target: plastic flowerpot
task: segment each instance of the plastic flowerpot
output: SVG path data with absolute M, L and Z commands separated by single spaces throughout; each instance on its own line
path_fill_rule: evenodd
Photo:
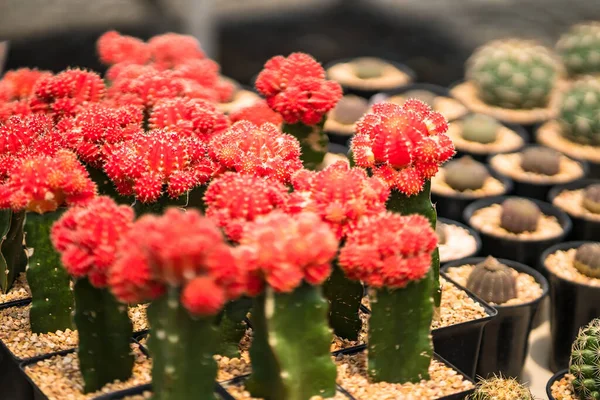
M 600 286 L 591 286 L 565 279 L 552 272 L 546 265 L 546 260 L 548 256 L 560 250 L 564 251 L 579 247 L 587 241 L 576 241 L 557 244 L 543 252 L 540 261 L 548 277 L 550 285 L 550 297 L 551 301 L 550 314 L 551 342 L 550 369 L 555 372 L 568 367 L 572 344 L 576 337 L 580 328 L 595 318 L 600 317 Z
M 349 151 L 349 146 L 336 143 L 329 142 L 328 147 L 328 151 L 331 153 L 336 154 L 347 155 Z
M 480 228 L 473 226 L 470 221 L 472 216 L 478 210 L 496 204 L 500 204 L 511 196 L 499 196 L 480 200 L 473 203 L 466 207 L 463 214 L 465 221 L 481 236 L 482 242 L 482 254 L 489 255 L 499 258 L 504 258 L 516 261 L 526 265 L 532 266 L 537 268 L 540 256 L 545 249 L 558 243 L 562 242 L 571 230 L 572 224 L 568 215 L 563 211 L 548 203 L 533 199 L 529 199 L 537 204 L 543 214 L 556 218 L 562 229 L 562 233 L 550 238 L 531 240 L 520 240 L 517 238 L 506 236 L 493 235 L 488 233 L 482 232 Z
M 513 185 L 513 194 L 517 196 L 526 197 L 544 201 L 548 198 L 548 193 L 556 184 L 556 182 L 543 182 L 545 183 L 535 182 L 521 178 L 509 177 L 502 174 L 501 172 L 494 170 L 491 160 L 495 155 L 490 155 L 487 160 L 487 162 L 491 169 L 499 175 L 508 178 L 512 179 Z M 573 159 L 565 155 L 568 158 L 578 163 L 583 171 L 583 175 L 567 183 L 575 183 L 588 174 L 588 163 L 583 161 Z M 542 147 L 535 145 L 530 145 L 525 147 L 527 148 Z
M 546 388 L 546 393 L 548 397 L 549 400 L 557 400 L 552 394 L 552 386 L 555 382 L 559 381 L 568 373 L 568 369 L 564 369 L 555 373 L 549 380 L 547 383 Z
M 456 258 L 456 257 L 442 261 L 440 258 L 441 263 L 449 262 L 453 261 L 467 257 L 473 257 L 477 255 L 481 249 L 482 244 L 481 243 L 481 239 L 476 231 L 469 227 L 457 221 L 445 218 L 440 217 L 436 220 L 446 225 L 453 225 L 461 228 L 467 231 L 474 238 L 476 245 L 475 250 L 469 254 L 461 257 Z
M 548 294 L 549 286 L 548 282 L 541 273 L 530 267 L 514 261 L 499 258 L 500 262 L 518 271 L 532 276 L 541 287 L 543 291 L 541 296 L 534 300 L 526 303 L 514 305 L 499 305 L 493 306 L 497 311 L 497 316 L 484 327 L 476 373 L 484 378 L 495 374 L 500 374 L 504 376 L 520 378 L 528 350 L 528 341 L 534 317 L 541 302 Z M 474 265 L 484 260 L 484 257 L 473 257 L 444 264 L 442 270 L 446 272 L 450 268 L 469 264 Z
M 432 190 L 431 195 L 432 201 L 436 206 L 437 215 L 446 218 L 461 222 L 469 222 L 463 219 L 463 213 L 466 207 L 475 201 L 497 196 L 490 196 L 486 197 L 476 196 L 472 194 L 456 191 L 450 195 L 446 194 L 436 193 Z M 502 176 L 494 171 L 488 166 L 486 165 L 490 175 L 501 182 L 505 189 L 504 195 L 512 194 L 513 186 L 512 181 L 508 178 Z
M 596 220 L 596 221 L 586 218 L 568 213 L 572 221 L 573 227 L 569 236 L 568 239 L 573 240 L 600 240 L 600 221 Z M 592 184 L 600 184 L 600 179 L 584 179 L 566 184 L 558 185 L 551 189 L 548 194 L 548 200 L 551 204 L 559 194 L 565 190 L 575 190 L 582 189 Z

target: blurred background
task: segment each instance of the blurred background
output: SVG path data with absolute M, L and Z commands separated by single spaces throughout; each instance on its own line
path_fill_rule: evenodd
M 145 39 L 157 34 L 172 31 L 192 34 L 198 38 L 209 55 L 221 63 L 223 74 L 247 84 L 267 59 L 276 54 L 287 54 L 294 51 L 306 51 L 324 63 L 340 58 L 370 55 L 403 62 L 416 71 L 420 81 L 446 85 L 462 78 L 463 64 L 475 47 L 491 39 L 515 36 L 537 39 L 550 46 L 573 23 L 600 18 L 600 6 L 595 0 L 92 0 L 0 0 L 0 40 L 11 40 L 6 68 L 35 67 L 57 71 L 69 66 L 85 67 L 100 71 L 105 68 L 99 63 L 93 50 L 96 39 L 106 30 L 113 29 Z

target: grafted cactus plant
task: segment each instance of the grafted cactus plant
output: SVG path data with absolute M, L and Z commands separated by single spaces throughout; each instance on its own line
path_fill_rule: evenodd
M 600 23 L 596 22 L 587 22 L 572 26 L 569 30 L 562 35 L 556 45 L 556 49 L 562 60 L 568 72 L 571 76 L 584 75 L 592 75 L 600 73 Z
M 84 168 L 72 152 L 61 150 L 53 156 L 42 155 L 26 158 L 13 169 L 10 177 L 0 187 L 0 208 L 10 208 L 14 211 L 27 211 L 25 230 L 27 246 L 35 249 L 29 259 L 29 266 L 27 270 L 27 279 L 32 295 L 32 303 L 30 311 L 30 320 L 32 333 L 45 333 L 72 328 L 71 312 L 73 308 L 73 295 L 70 288 L 68 274 L 61 266 L 59 254 L 55 251 L 50 241 L 50 232 L 52 224 L 58 219 L 64 210 L 64 206 L 84 204 L 96 195 L 96 188 Z
M 600 102 L 600 82 L 596 79 L 586 78 L 575 82 L 563 95 L 560 108 L 559 120 L 563 136 L 570 141 L 583 145 L 600 146 L 600 117 L 597 112 Z
M 573 344 L 571 354 L 569 366 L 569 371 L 575 378 L 572 382 L 573 391 L 580 400 L 591 400 L 600 398 L 600 380 L 596 372 L 600 368 L 600 364 L 597 356 L 600 345 L 600 319 L 594 319 L 587 325 L 581 328 L 578 335 Z
M 0 123 L 5 121 L 12 116 L 25 116 L 31 114 L 31 110 L 29 107 L 29 99 L 33 94 L 35 85 L 38 80 L 53 75 L 48 71 L 42 71 L 34 69 L 24 68 L 6 71 L 0 81 Z
M 257 99 L 253 104 L 236 109 L 229 113 L 229 117 L 232 123 L 244 120 L 252 123 L 258 126 L 268 122 L 280 127 L 284 121 L 281 115 L 271 109 L 265 100 Z
M 336 367 L 331 358 L 330 345 L 333 338 L 327 323 L 328 308 L 320 286 L 331 273 L 331 262 L 335 256 L 338 245 L 335 235 L 317 214 L 307 212 L 291 215 L 276 211 L 259 218 L 245 228 L 238 250 L 238 256 L 247 263 L 250 274 L 249 293 L 255 296 L 252 314 L 253 338 L 250 350 L 252 373 L 246 385 L 253 397 L 277 400 L 306 400 L 314 396 L 333 397 L 336 391 Z
M 108 272 L 115 260 L 116 246 L 121 236 L 130 229 L 134 218 L 133 210 L 128 206 L 119 206 L 108 197 L 97 197 L 83 207 L 72 207 L 52 226 L 51 237 L 54 247 L 61 255 L 62 263 L 68 273 L 75 281 L 74 287 L 75 307 L 74 320 L 79 336 L 78 355 L 81 373 L 84 379 L 84 392 L 99 391 L 103 386 L 116 380 L 125 381 L 131 377 L 134 359 L 131 353 L 130 342 L 132 335 L 132 325 L 127 312 L 127 306 L 118 302 L 106 287 Z
M 288 57 L 278 56 L 272 58 L 266 62 L 264 68 L 257 77 L 256 88 L 266 99 L 269 106 L 275 111 L 281 114 L 284 120 L 283 131 L 291 134 L 299 140 L 302 150 L 301 157 L 305 168 L 313 170 L 318 169 L 321 165 L 327 152 L 328 139 L 323 130 L 326 113 L 331 110 L 342 96 L 341 86 L 337 82 L 325 80 L 325 72 L 321 65 L 308 54 L 300 53 L 292 53 Z
M 433 352 L 430 330 L 434 307 L 432 299 L 433 283 L 431 265 L 432 255 L 437 246 L 437 239 L 428 219 L 420 215 L 403 216 L 388 211 L 380 214 L 362 219 L 355 230 L 349 234 L 339 256 L 339 264 L 349 278 L 363 281 L 376 291 L 371 301 L 371 316 L 369 321 L 368 354 L 368 373 L 375 382 L 399 383 L 416 382 L 429 379 L 429 367 Z
M 236 261 L 220 230 L 211 219 L 203 217 L 198 211 L 170 208 L 161 216 L 149 214 L 138 219 L 120 241 L 116 261 L 107 280 L 114 295 L 124 303 L 152 300 L 148 310 L 148 318 L 153 331 L 148 343 L 153 362 L 152 370 L 153 398 L 160 400 L 215 399 L 213 392 L 217 366 L 213 357 L 217 343 L 216 317 L 228 301 L 238 298 L 245 289 L 247 276 Z

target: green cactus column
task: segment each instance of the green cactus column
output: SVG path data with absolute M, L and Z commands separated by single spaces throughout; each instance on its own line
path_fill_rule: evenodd
M 313 396 L 334 397 L 336 390 L 336 367 L 331 358 L 330 349 L 332 334 L 327 324 L 328 302 L 323 298 L 321 287 L 303 284 L 290 293 L 276 293 L 268 287 L 265 294 L 258 296 L 255 300 L 252 318 L 254 336 L 250 352 L 253 373 L 247 383 L 247 387 L 253 397 L 261 397 L 267 400 L 307 400 Z
M 76 281 L 74 288 L 75 300 L 75 310 L 74 319 L 79 335 L 78 357 L 85 385 L 84 389 L 86 393 L 97 391 L 107 384 L 116 380 L 125 381 L 131 377 L 134 360 L 130 346 L 133 331 L 132 324 L 127 312 L 127 306 L 118 302 L 108 289 L 93 287 L 86 277 Z
M 32 295 L 32 300 L 30 313 L 31 332 L 39 334 L 74 328 L 71 314 L 74 307 L 74 298 L 70 286 L 70 277 L 61 264 L 60 255 L 55 251 L 50 239 L 50 231 L 53 224 L 62 214 L 64 210 L 59 210 L 43 214 L 27 213 L 25 226 L 27 247 L 33 248 L 33 253 L 29 258 L 29 265 L 27 271 L 27 279 Z
M 214 390 L 217 371 L 217 365 L 213 357 L 217 341 L 217 330 L 214 324 L 214 318 L 194 318 L 180 305 L 180 290 L 171 287 L 166 294 L 151 303 L 148 309 L 148 319 L 153 331 L 147 344 L 153 360 L 152 372 L 153 400 L 164 400 L 215 399 Z
M 359 311 L 364 291 L 363 285 L 358 281 L 353 281 L 348 279 L 338 265 L 337 266 L 337 259 L 333 266 L 333 270 L 331 275 L 323 286 L 324 295 L 329 301 L 329 323 L 335 334 L 339 337 L 353 341 L 357 340 L 362 326 Z
M 300 142 L 301 148 L 301 159 L 305 168 L 311 170 L 317 170 L 322 164 L 328 149 L 328 145 L 329 141 L 327 135 L 323 132 L 323 128 L 326 118 L 324 117 L 317 125 L 305 125 L 301 123 L 291 124 L 283 124 L 283 132 L 293 135 Z
M 8 293 L 19 273 L 24 272 L 27 264 L 27 259 L 23 244 L 24 233 L 25 211 L 15 212 L 9 209 L 2 209 L 0 212 L 0 292 L 4 293 Z
M 247 328 L 244 322 L 246 316 L 250 309 L 252 304 L 252 300 L 248 298 L 242 298 L 227 304 L 222 314 L 221 320 L 218 327 L 218 333 L 219 339 L 216 350 L 216 354 L 232 358 L 240 357 L 239 344 L 245 333 Z

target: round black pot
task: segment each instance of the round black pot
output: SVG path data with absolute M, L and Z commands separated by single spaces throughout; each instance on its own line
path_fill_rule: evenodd
M 528 340 L 532 327 L 532 323 L 540 302 L 547 296 L 549 288 L 548 282 L 541 273 L 523 264 L 510 260 L 498 259 L 504 264 L 518 271 L 533 276 L 543 289 L 542 295 L 537 299 L 524 304 L 501 306 L 493 306 L 498 312 L 497 316 L 484 327 L 476 373 L 478 376 L 487 377 L 494 374 L 501 374 L 505 376 L 519 378 L 522 372 L 528 352 Z M 445 273 L 449 268 L 469 264 L 473 265 L 483 261 L 485 257 L 472 257 L 444 264 L 442 269 Z
M 568 214 L 572 221 L 573 227 L 568 239 L 571 240 L 600 240 L 600 221 L 595 221 L 578 216 Z M 600 179 L 583 179 L 571 183 L 554 186 L 548 193 L 548 200 L 551 204 L 555 198 L 564 190 L 575 190 L 587 187 L 588 185 L 600 183 Z
M 468 220 L 464 220 L 464 211 L 468 205 L 476 201 L 497 196 L 483 197 L 474 196 L 467 193 L 456 192 L 450 195 L 435 193 L 432 190 L 431 194 L 431 198 L 436 207 L 437 214 L 439 216 L 468 224 Z M 510 179 L 500 175 L 494 171 L 487 165 L 486 166 L 490 174 L 490 175 L 501 182 L 505 189 L 504 195 L 508 195 L 512 193 L 513 189 L 513 183 Z
M 472 227 L 481 236 L 482 242 L 482 254 L 487 255 L 491 255 L 498 258 L 504 258 L 516 261 L 526 265 L 537 267 L 539 262 L 539 258 L 542 252 L 549 247 L 561 242 L 570 232 L 572 225 L 571 221 L 567 214 L 551 204 L 534 199 L 529 199 L 536 203 L 542 212 L 546 215 L 554 216 L 556 218 L 563 229 L 562 233 L 554 238 L 538 240 L 516 240 L 509 237 L 494 236 L 483 232 L 471 224 L 470 220 L 474 212 L 482 208 L 501 203 L 511 196 L 500 196 L 481 200 L 473 203 L 466 207 L 463 216 L 468 225 Z
M 545 266 L 545 261 L 548 256 L 556 251 L 576 248 L 585 243 L 585 241 L 577 241 L 558 244 L 548 249 L 541 255 L 540 262 L 547 274 L 550 285 L 550 297 L 551 301 L 550 314 L 551 341 L 550 364 L 550 369 L 554 372 L 568 367 L 572 344 L 576 337 L 580 328 L 595 318 L 600 317 L 600 287 L 595 287 L 567 280 L 556 275 Z
M 386 101 L 390 97 L 401 95 L 406 92 L 414 90 L 422 90 L 427 91 L 433 93 L 438 96 L 453 98 L 447 88 L 438 85 L 427 83 L 411 83 L 400 88 L 378 92 L 370 98 L 370 103 L 373 104 Z
M 504 176 L 513 180 L 513 194 L 516 196 L 527 197 L 543 201 L 546 201 L 549 192 L 557 183 L 538 183 L 512 177 Z M 578 163 L 581 167 L 583 171 L 583 178 L 588 174 L 588 163 L 573 159 L 565 155 L 567 157 Z M 490 160 L 496 155 L 490 155 L 488 158 L 487 163 L 492 170 L 493 168 Z M 538 145 L 529 145 L 525 148 L 543 147 Z M 581 180 L 581 178 L 576 178 L 576 179 L 566 183 L 572 183 Z M 501 172 L 493 170 L 500 175 L 503 176 Z M 519 151 L 525 150 L 523 149 Z
M 349 147 L 351 139 L 355 135 L 351 134 L 346 134 L 342 132 L 329 131 L 325 131 L 325 133 L 328 137 L 330 146 L 331 145 L 335 145 L 340 146 Z
M 482 246 L 481 239 L 476 231 L 469 227 L 457 221 L 441 217 L 438 217 L 438 221 L 444 224 L 449 225 L 454 225 L 462 228 L 467 230 L 471 236 L 475 239 L 476 243 L 476 248 L 473 253 L 461 258 L 472 257 L 476 256 L 479 252 Z M 444 263 L 459 260 L 457 259 L 441 261 L 442 265 Z
M 342 87 L 344 95 L 351 94 L 368 99 L 370 99 L 374 95 L 381 92 L 386 92 L 398 89 L 400 87 L 391 89 L 385 90 L 376 89 L 370 90 L 347 86 L 340 84 Z M 385 60 L 387 63 L 391 64 L 399 70 L 409 76 L 410 81 L 414 81 L 416 78 L 416 73 L 410 68 L 404 64 L 386 59 Z M 326 64 L 324 68 L 326 72 L 335 65 L 342 63 L 347 63 L 355 59 L 356 58 L 348 58 L 336 60 Z
M 335 154 L 341 154 L 347 156 L 349 151 L 349 147 L 339 144 L 330 142 L 328 145 L 328 152 Z
M 549 400 L 555 400 L 555 398 L 552 394 L 552 386 L 555 382 L 561 380 L 568 372 L 567 368 L 563 370 L 559 371 L 552 376 L 547 383 L 546 388 L 546 393 L 548 397 Z

